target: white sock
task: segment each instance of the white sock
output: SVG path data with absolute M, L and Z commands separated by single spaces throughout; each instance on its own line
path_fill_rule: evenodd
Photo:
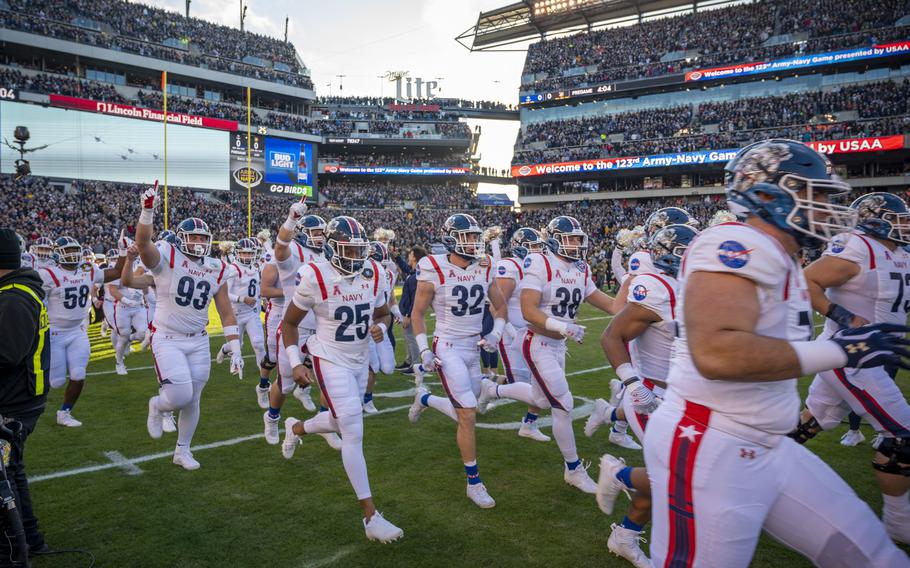
M 354 416 L 342 416 L 337 420 L 342 436 L 341 456 L 344 468 L 359 501 L 371 497 L 366 464 L 362 448 L 363 430 L 362 415 L 358 414 Z
M 333 433 L 338 432 L 338 426 L 336 421 L 332 416 L 330 411 L 316 413 L 317 414 L 303 423 L 305 432 L 308 434 L 314 434 Z
M 449 417 L 456 422 L 458 421 L 457 414 L 454 407 L 449 399 L 430 395 L 427 400 L 427 404 L 428 406 L 437 410 Z
M 910 522 L 910 500 L 907 499 L 910 492 L 897 496 L 882 494 L 884 506 L 883 509 L 883 513 L 892 517 L 905 518 Z
M 192 401 L 187 405 L 180 409 L 178 421 L 178 445 L 189 447 L 198 424 L 200 415 L 200 407 L 201 393 L 204 387 L 204 383 L 192 383 L 193 391 Z
M 613 425 L 613 431 L 614 431 L 620 434 L 627 434 L 628 428 L 628 423 L 623 420 L 617 420 Z M 606 417 L 609 419 L 609 416 Z
M 574 433 L 572 429 L 572 421 L 571 414 L 564 410 L 553 408 L 552 413 L 553 424 L 552 429 L 554 437 L 560 450 L 563 455 L 564 459 L 568 463 L 572 463 L 578 460 L 576 444 Z
M 517 382 L 510 384 L 499 385 L 496 390 L 499 398 L 508 398 L 520 401 L 532 406 L 536 406 L 539 401 L 535 400 L 533 387 L 529 383 Z

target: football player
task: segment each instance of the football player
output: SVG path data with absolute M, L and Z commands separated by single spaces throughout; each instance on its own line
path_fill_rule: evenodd
M 283 347 L 295 380 L 306 384 L 313 379 L 303 362 L 304 347 L 299 340 L 300 325 L 312 313 L 315 331 L 307 336 L 305 346 L 315 379 L 330 410 L 305 421 L 290 417 L 286 419 L 282 455 L 290 460 L 303 435 L 315 433 L 340 433 L 343 465 L 364 514 L 363 525 L 367 538 L 386 543 L 402 538 L 403 531 L 385 519 L 376 509 L 370 488 L 362 445 L 363 431 L 362 395 L 367 383 L 369 351 L 368 343 L 381 341 L 384 335 L 381 323 L 388 324 L 389 316 L 385 278 L 378 264 L 370 259 L 370 243 L 362 226 L 354 218 L 342 216 L 332 219 L 325 227 L 325 258 L 317 258 L 300 269 L 300 280 L 288 302 L 282 325 Z M 281 256 L 280 248 L 287 235 L 279 233 L 276 255 Z M 292 213 L 301 209 L 292 207 Z
M 238 324 L 241 347 L 242 348 L 244 335 L 248 335 L 257 361 L 264 361 L 265 353 L 263 327 L 260 315 L 260 300 L 259 285 L 260 279 L 259 264 L 260 252 L 259 244 L 255 239 L 245 238 L 237 242 L 234 251 L 235 262 L 230 265 L 228 285 L 228 292 Z M 230 353 L 230 346 L 225 342 L 216 355 L 216 363 L 221 364 L 225 356 Z M 269 381 L 269 371 L 260 367 L 260 383 Z
M 588 247 L 588 236 L 574 217 L 558 216 L 546 226 L 547 244 L 550 254 L 538 253 L 528 254 L 523 263 L 524 276 L 521 283 L 520 299 L 522 315 L 528 326 L 522 341 L 522 354 L 535 382 L 498 385 L 486 379 L 477 405 L 483 410 L 489 401 L 501 397 L 512 398 L 538 408 L 551 408 L 554 436 L 564 460 L 564 481 L 586 493 L 595 494 L 597 486 L 587 473 L 587 465 L 583 464 L 577 453 L 571 413 L 575 403 L 565 374 L 566 338 L 582 343 L 586 328 L 575 323 L 582 301 L 608 313 L 613 313 L 613 298 L 598 290 L 590 275 L 590 269 L 585 259 Z
M 522 345 L 527 326 L 521 312 L 520 297 L 521 283 L 525 273 L 521 265 L 529 253 L 545 253 L 546 243 L 539 231 L 529 227 L 522 227 L 515 231 L 510 240 L 510 250 L 512 257 L 501 258 L 496 268 L 496 283 L 507 302 L 508 322 L 505 327 L 499 346 L 507 383 L 521 382 L 531 384 L 531 374 L 522 354 Z M 550 441 L 550 437 L 540 431 L 537 422 L 540 409 L 530 405 L 518 431 L 519 436 L 543 442 Z
M 54 241 L 47 237 L 40 237 L 29 247 L 29 253 L 34 257 L 35 261 L 32 268 L 36 270 L 54 265 L 55 245 Z
M 143 341 L 148 330 L 148 312 L 144 302 L 144 289 L 125 286 L 119 278 L 107 285 L 105 297 L 110 297 L 113 303 L 112 311 L 113 335 L 116 339 L 115 346 L 115 356 L 116 374 L 121 375 L 129 374 L 123 359 L 129 354 L 131 341 Z M 125 264 L 127 271 L 136 271 L 138 267 L 138 261 Z
M 689 225 L 671 225 L 657 231 L 649 241 L 652 263 L 659 272 L 638 274 L 634 278 L 628 303 L 611 322 L 601 338 L 601 344 L 610 363 L 623 383 L 624 390 L 620 407 L 614 407 L 602 399 L 596 399 L 594 411 L 586 423 L 584 433 L 590 437 L 600 425 L 621 419 L 628 421 L 639 441 L 643 439 L 648 416 L 656 407 L 665 388 L 674 339 L 678 285 L 676 278 L 683 254 L 697 233 Z M 601 458 L 597 497 L 598 504 L 607 515 L 612 514 L 615 500 L 620 491 L 634 490 L 628 510 L 620 525 L 612 524 L 608 548 L 615 554 L 628 560 L 638 568 L 650 567 L 650 562 L 639 546 L 640 534 L 650 517 L 650 487 L 645 468 L 630 468 L 619 458 L 606 454 Z M 636 348 L 630 349 L 632 342 Z
M 826 340 L 812 341 L 813 325 L 809 290 L 797 257 L 801 247 L 813 247 L 854 226 L 855 211 L 830 201 L 851 189 L 836 176 L 828 159 L 800 142 L 774 139 L 755 143 L 741 150 L 727 165 L 727 197 L 731 210 L 745 222 L 719 225 L 703 230 L 689 246 L 679 271 L 677 332 L 664 401 L 649 417 L 643 451 L 652 489 L 653 529 L 650 549 L 652 566 L 718 566 L 737 568 L 749 566 L 762 530 L 819 566 L 910 567 L 907 556 L 894 545 L 876 515 L 828 465 L 788 436 L 799 413 L 798 377 L 836 368 L 878 367 L 885 363 L 907 366 L 901 359 L 906 341 L 888 332 L 905 333 L 910 327 L 877 325 L 843 330 Z
M 201 466 L 189 449 L 200 417 L 200 401 L 202 392 L 209 378 L 211 365 L 210 344 L 207 332 L 209 305 L 213 300 L 223 326 L 224 334 L 232 348 L 230 373 L 241 376 L 243 365 L 237 325 L 225 283 L 228 265 L 222 261 L 211 258 L 212 235 L 205 223 L 199 218 L 187 218 L 176 227 L 176 244 L 164 242 L 156 246 L 152 240 L 154 213 L 158 200 L 157 183 L 142 194 L 135 243 L 143 263 L 153 277 L 158 296 L 158 305 L 152 325 L 151 344 L 159 386 L 159 394 L 150 398 L 148 405 L 147 429 L 152 439 L 160 439 L 163 431 L 163 412 L 179 410 L 177 440 L 173 462 L 189 471 Z
M 370 342 L 369 347 L 369 379 L 363 402 L 364 413 L 373 414 L 378 412 L 373 401 L 373 390 L 375 382 L 376 373 L 380 372 L 387 376 L 395 372 L 395 359 L 394 348 L 389 338 L 385 324 L 380 323 L 383 333 L 383 339 L 380 343 Z M 382 277 L 384 277 L 387 300 L 391 312 L 392 305 L 397 303 L 394 298 L 394 285 L 393 276 L 388 267 L 392 264 L 386 244 L 380 241 L 371 241 L 371 259 L 382 268 Z
M 116 266 L 103 270 L 96 269 L 93 265 L 88 271 L 82 269 L 82 247 L 73 237 L 63 236 L 56 241 L 54 255 L 57 262 L 52 266 L 44 266 L 38 271 L 42 279 L 50 329 L 51 364 L 49 378 L 52 389 L 66 386 L 62 405 L 56 414 L 57 424 L 69 427 L 77 427 L 83 424 L 72 416 L 71 412 L 83 390 L 90 353 L 90 345 L 85 320 L 93 286 L 100 286 L 117 278 L 125 259 L 118 259 Z
M 298 271 L 304 266 L 322 259 L 326 222 L 319 216 L 306 214 L 307 206 L 301 201 L 291 205 L 288 216 L 278 233 L 274 250 L 274 259 L 280 284 L 283 291 L 283 299 L 276 303 L 277 298 L 273 298 L 273 304 L 280 306 L 281 316 L 286 311 L 298 282 Z M 316 410 L 305 384 L 298 385 L 295 380 L 284 349 L 277 349 L 278 379 L 271 385 L 269 396 L 269 406 L 263 417 L 266 441 L 270 444 L 278 444 L 280 440 L 278 429 L 280 417 L 280 410 L 287 395 L 293 391 L 308 410 Z M 301 347 L 305 344 L 306 339 L 314 333 L 315 314 L 311 314 L 299 324 L 298 341 Z M 335 449 L 341 449 L 341 444 L 336 433 L 325 433 L 324 438 Z M 281 346 L 280 335 L 276 343 Z M 300 391 L 300 396 L 296 393 L 295 388 Z
M 884 323 L 905 324 L 910 306 L 910 254 L 902 247 L 910 243 L 910 213 L 905 202 L 898 195 L 876 192 L 859 197 L 850 207 L 858 212 L 857 232 L 837 235 L 820 258 L 805 270 L 814 309 L 827 317 L 822 337 L 827 338 L 845 328 Z M 898 368 L 880 366 L 871 368 L 825 370 L 816 375 L 811 385 L 799 428 L 792 434 L 798 442 L 803 443 L 820 431 L 837 427 L 851 410 L 869 421 L 884 437 L 877 447 L 872 465 L 883 496 L 883 521 L 893 540 L 910 544 L 910 405 L 893 379 Z
M 438 372 L 447 397 L 436 397 L 419 388 L 409 414 L 410 421 L 415 422 L 427 407 L 433 407 L 457 422 L 456 440 L 462 457 L 467 478 L 466 492 L 469 499 L 482 509 L 496 506 L 480 478 L 476 457 L 475 424 L 482 377 L 478 349 L 497 350 L 505 326 L 506 307 L 504 298 L 494 282 L 491 262 L 485 251 L 481 228 L 472 215 L 456 214 L 447 218 L 443 226 L 442 241 L 448 253 L 427 255 L 417 265 L 417 288 L 411 315 L 415 335 L 424 369 Z M 481 337 L 483 305 L 489 296 L 495 323 L 489 335 Z M 427 340 L 425 316 L 431 305 L 437 317 L 432 349 Z

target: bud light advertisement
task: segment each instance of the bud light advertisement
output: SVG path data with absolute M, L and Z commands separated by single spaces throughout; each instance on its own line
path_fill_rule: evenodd
M 267 137 L 265 141 L 265 186 L 270 192 L 300 195 L 305 195 L 310 198 L 314 197 L 315 173 L 314 147 L 311 143 Z

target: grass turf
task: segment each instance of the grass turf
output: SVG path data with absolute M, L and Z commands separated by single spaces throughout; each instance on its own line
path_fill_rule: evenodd
M 85 424 L 73 430 L 55 425 L 54 414 L 63 392 L 51 392 L 47 410 L 28 443 L 28 463 L 35 509 L 48 541 L 54 548 L 80 548 L 92 551 L 101 567 L 316 566 L 629 566 L 606 549 L 610 523 L 621 521 L 626 503 L 622 496 L 611 519 L 602 514 L 591 497 L 564 484 L 562 460 L 554 441 L 541 443 L 517 437 L 516 430 L 478 429 L 477 438 L 480 472 L 498 506 L 481 511 L 466 499 L 463 468 L 455 442 L 455 423 L 429 408 L 416 426 L 409 423 L 406 415 L 412 396 L 381 396 L 410 388 L 413 380 L 401 374 L 378 378 L 376 405 L 381 410 L 401 408 L 366 418 L 364 449 L 377 508 L 406 532 L 403 540 L 388 546 L 370 542 L 364 537 L 359 510 L 337 453 L 319 437 L 307 438 L 290 462 L 262 439 L 262 413 L 255 401 L 256 370 L 250 357 L 242 383 L 213 361 L 212 374 L 202 399 L 202 413 L 194 447 L 254 435 L 258 438 L 195 452 L 202 469 L 190 473 L 170 463 L 176 434 L 154 441 L 146 434 L 147 399 L 157 391 L 154 370 L 148 353 L 133 353 L 126 361 L 132 372 L 126 377 L 116 376 L 108 349 L 105 357 L 91 362 L 86 388 L 73 414 Z M 589 329 L 585 345 L 570 345 L 567 368 L 577 404 L 609 393 L 608 382 L 612 377 L 597 340 L 608 319 L 586 306 L 580 316 Z M 813 439 L 807 446 L 831 464 L 878 513 L 882 505 L 869 464 L 871 453 L 868 443 L 849 449 L 837 443 L 845 427 Z M 596 480 L 597 458 L 606 451 L 625 458 L 630 465 L 643 465 L 642 454 L 609 444 L 605 429 L 589 440 L 582 434 L 583 418 L 574 422 L 580 456 L 595 463 L 590 472 Z M 763 536 L 752 564 L 759 567 L 810 566 L 806 560 Z M 129 459 L 167 452 L 167 456 L 136 463 L 141 474 L 118 467 L 42 480 L 43 475 L 112 463 L 106 452 L 117 452 Z M 525 409 L 517 403 L 500 406 L 477 421 L 489 424 L 519 421 Z M 84 558 L 65 555 L 35 559 L 36 568 L 86 566 Z M 289 396 L 282 416 L 309 417 L 298 401 Z M 434 394 L 443 394 L 436 378 L 429 377 Z M 210 340 L 213 353 L 223 342 L 217 335 Z M 863 432 L 870 441 L 874 432 L 864 423 Z M 805 396 L 808 379 L 800 382 Z M 400 362 L 403 343 L 397 342 Z

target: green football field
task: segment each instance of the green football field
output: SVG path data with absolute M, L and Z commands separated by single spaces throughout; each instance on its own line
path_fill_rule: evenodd
M 364 448 L 376 504 L 388 519 L 404 529 L 404 540 L 386 545 L 366 541 L 360 513 L 337 453 L 319 437 L 306 438 L 290 462 L 281 456 L 280 447 L 267 445 L 262 436 L 262 413 L 255 400 L 256 373 L 249 345 L 244 381 L 228 374 L 227 365 L 215 366 L 202 400 L 202 416 L 194 441 L 194 455 L 203 467 L 191 473 L 170 463 L 176 434 L 154 441 L 146 433 L 147 399 L 157 391 L 150 355 L 136 352 L 127 359 L 130 375 L 116 376 L 111 358 L 91 362 L 87 386 L 73 415 L 85 424 L 73 430 L 55 425 L 54 414 L 63 392 L 52 392 L 47 410 L 28 443 L 28 465 L 35 508 L 49 544 L 55 548 L 77 548 L 92 551 L 99 567 L 120 567 L 517 566 L 630 566 L 607 551 L 610 523 L 621 521 L 626 501 L 622 496 L 612 519 L 598 510 L 594 498 L 564 484 L 563 464 L 555 442 L 541 443 L 517 437 L 517 426 L 525 411 L 519 403 L 503 404 L 478 419 L 478 458 L 481 475 L 498 506 L 483 511 L 466 499 L 464 472 L 455 442 L 455 423 L 430 408 L 416 425 L 409 424 L 406 411 L 413 398 L 413 379 L 403 375 L 379 378 L 375 402 L 382 414 L 366 417 Z M 599 347 L 598 335 L 610 320 L 588 307 L 580 315 L 590 337 L 584 345 L 570 345 L 567 367 L 576 401 L 575 429 L 581 457 L 594 463 L 589 471 L 596 481 L 598 457 L 605 451 L 624 457 L 630 465 L 644 465 L 641 452 L 624 450 L 608 442 L 605 428 L 588 440 L 581 431 L 592 399 L 609 394 L 608 383 L 614 376 Z M 852 449 L 837 444 L 845 426 L 808 443 L 879 513 L 882 501 L 873 481 L 869 441 Z M 809 566 L 808 561 L 763 537 L 754 560 L 754 567 Z M 70 554 L 36 559 L 38 568 L 87 566 L 87 558 Z M 282 416 L 309 417 L 297 400 L 289 397 Z M 436 377 L 427 377 L 434 394 L 443 394 Z M 221 345 L 222 337 L 212 337 L 212 351 Z M 870 441 L 874 433 L 864 423 L 863 432 Z M 550 434 L 548 419 L 542 429 Z

